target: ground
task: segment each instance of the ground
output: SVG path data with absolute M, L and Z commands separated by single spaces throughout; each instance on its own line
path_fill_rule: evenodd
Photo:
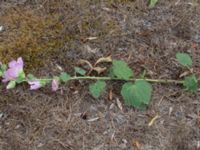
M 0 46 L 1 60 L 9 53 L 10 60 L 21 55 L 26 58 L 25 64 L 27 64 L 26 72 L 33 73 L 39 76 L 46 76 L 59 73 L 58 65 L 68 72 L 73 74 L 73 68 L 79 59 L 85 59 L 93 63 L 99 58 L 110 55 L 114 58 L 126 61 L 137 76 L 146 68 L 148 78 L 169 79 L 178 79 L 185 70 L 176 63 L 174 55 L 178 52 L 185 52 L 191 55 L 193 62 L 193 69 L 199 78 L 200 72 L 200 0 L 159 0 L 157 5 L 153 8 L 149 8 L 147 0 L 109 0 L 105 1 L 95 0 L 67 0 L 52 1 L 48 0 L 5 0 L 0 2 L 0 15 L 5 19 L 0 19 L 0 24 L 5 28 L 0 33 Z M 61 86 L 59 91 L 53 93 L 49 87 L 34 91 L 30 91 L 28 85 L 24 84 L 13 90 L 5 90 L 5 84 L 0 84 L 0 150 L 79 150 L 160 150 L 200 150 L 200 93 L 188 93 L 180 86 L 172 84 L 153 84 L 153 94 L 150 104 L 146 110 L 139 110 L 125 106 L 120 95 L 121 82 L 108 82 L 107 90 L 97 101 L 88 94 L 88 81 L 69 82 Z M 157 115 L 159 116 L 151 126 L 147 124 Z M 108 98 L 110 89 L 113 89 L 113 99 Z M 117 101 L 122 102 L 122 110 L 118 105 Z M 10 17 L 13 21 L 5 20 Z M 18 19 L 21 15 L 26 17 Z M 32 23 L 37 25 L 29 27 Z M 37 53 L 36 49 L 43 53 Z M 38 60 L 44 62 L 38 64 Z M 11 23 L 15 23 L 14 28 Z

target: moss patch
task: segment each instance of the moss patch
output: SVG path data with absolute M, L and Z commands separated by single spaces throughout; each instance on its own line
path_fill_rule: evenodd
M 20 56 L 23 57 L 26 62 L 26 69 L 31 69 L 37 66 L 40 66 L 46 62 L 52 54 L 56 54 L 56 50 L 63 46 L 65 42 L 71 40 L 71 37 L 63 36 L 61 33 L 64 27 L 64 26 L 59 19 L 59 14 L 41 16 L 42 15 L 34 11 L 29 9 L 19 8 L 9 8 L 0 19 L 6 28 L 5 32 L 2 33 L 4 34 L 2 37 L 0 47 L 0 60 L 5 63 L 6 63 L 12 59 L 15 59 Z

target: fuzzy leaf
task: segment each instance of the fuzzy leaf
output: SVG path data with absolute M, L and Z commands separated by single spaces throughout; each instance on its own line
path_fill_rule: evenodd
M 5 64 L 1 64 L 0 69 L 0 70 L 4 72 L 5 70 L 6 72 L 7 66 L 6 64 Z
M 4 72 L 0 70 L 0 77 L 2 77 L 4 73 L 2 73 Z
M 79 67 L 74 67 L 76 73 L 77 73 L 84 76 L 86 73 L 87 72 L 83 69 Z
M 125 62 L 120 60 L 113 60 L 113 65 L 111 69 L 111 72 L 109 72 L 118 78 L 122 79 L 127 80 L 131 77 L 133 77 L 133 72 Z
M 4 64 L 1 64 L 0 67 L 0 77 L 2 77 L 7 68 L 8 67 Z
M 94 83 L 89 85 L 89 90 L 91 94 L 94 98 L 98 98 L 100 95 L 105 89 L 106 84 L 105 81 L 99 81 L 101 80 L 97 81 Z
M 10 80 L 6 88 L 7 89 L 11 89 L 15 88 L 16 84 L 16 81 L 15 80 L 11 80 L 11 82 Z
M 65 72 L 62 72 L 59 77 L 61 81 L 66 82 L 70 80 L 71 76 Z
M 192 66 L 192 60 L 190 56 L 188 54 L 184 53 L 177 53 L 176 56 L 176 58 L 178 62 L 179 63 L 184 66 Z
M 40 85 L 43 87 L 48 83 L 51 81 L 44 80 L 40 80 Z
M 125 101 L 125 104 L 129 106 L 133 106 L 137 108 L 144 108 L 146 104 L 147 105 L 148 105 L 151 98 L 152 90 L 152 86 L 147 81 L 143 80 L 139 81 L 136 81 L 134 84 L 130 82 L 129 83 L 125 83 L 122 88 L 121 93 L 122 96 Z
M 28 80 L 32 81 L 33 80 L 37 78 L 32 74 L 28 74 L 27 76 Z
M 192 76 L 185 77 L 184 82 L 184 84 L 183 84 L 186 88 L 188 91 L 193 92 L 197 92 L 198 90 L 198 82 L 195 76 L 196 75 L 190 75 Z
M 151 8 L 155 7 L 156 3 L 157 5 L 158 0 L 150 0 L 149 3 L 149 7 Z
M 18 83 L 20 83 L 24 81 L 26 76 L 24 72 L 21 72 L 17 78 L 16 81 Z

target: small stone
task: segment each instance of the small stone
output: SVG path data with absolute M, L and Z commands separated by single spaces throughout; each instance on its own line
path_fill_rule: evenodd
M 0 26 L 0 32 L 2 32 L 4 28 L 3 26 Z
M 40 143 L 36 146 L 39 148 L 43 146 L 45 144 L 41 143 Z
M 1 111 L 0 114 L 0 120 L 4 115 Z
M 127 145 L 123 143 L 118 146 L 122 149 L 126 149 L 127 147 Z
M 200 141 L 197 141 L 197 149 L 200 149 Z
M 126 144 L 128 143 L 126 139 L 122 139 L 122 141 L 125 145 Z

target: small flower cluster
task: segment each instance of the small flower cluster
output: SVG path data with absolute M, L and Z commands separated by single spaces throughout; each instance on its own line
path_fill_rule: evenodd
M 50 80 L 51 81 L 52 91 L 57 91 L 59 87 L 59 78 L 57 77 L 50 79 L 46 81 L 45 79 L 38 79 L 34 77 L 34 76 L 30 74 L 27 77 L 26 74 L 24 72 L 24 68 L 23 70 L 24 64 L 23 60 L 20 56 L 17 60 L 11 60 L 13 61 L 9 62 L 8 67 L 4 64 L 0 63 L 0 76 L 4 79 L 2 80 L 5 84 L 6 83 L 8 82 L 7 89 L 10 89 L 15 87 L 17 83 L 27 82 L 30 86 L 30 90 L 34 90 L 38 89 L 42 87 L 47 84 Z

